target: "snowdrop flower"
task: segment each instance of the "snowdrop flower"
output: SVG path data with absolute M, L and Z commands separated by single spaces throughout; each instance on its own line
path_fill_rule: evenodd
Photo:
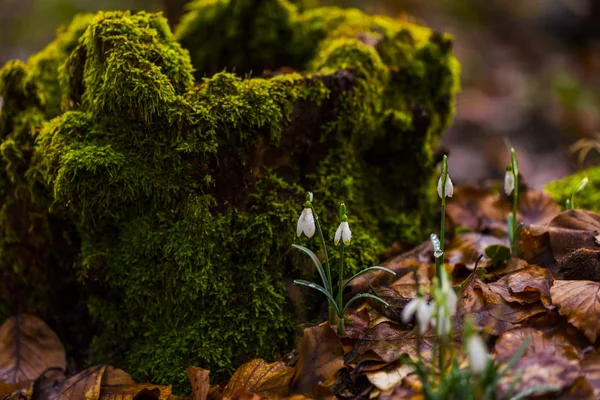
M 467 338 L 466 345 L 467 354 L 469 359 L 469 364 L 472 371 L 476 374 L 480 374 L 484 372 L 488 365 L 490 358 L 485 344 L 481 338 L 477 333 L 474 333 Z
M 455 292 L 449 283 L 447 279 L 442 281 L 441 292 L 444 298 L 443 302 L 447 308 L 450 315 L 455 315 L 457 308 L 457 296 Z
M 418 296 L 407 304 L 402 311 L 401 316 L 402 322 L 406 324 L 412 319 L 415 313 L 420 335 L 422 335 L 427 331 L 431 317 L 433 313 L 433 305 L 429 305 L 426 300 L 422 297 Z
M 436 318 L 432 322 L 435 328 L 438 335 L 443 336 L 450 334 L 451 328 L 451 321 L 449 315 L 447 311 L 443 305 L 440 305 L 436 311 Z
M 342 221 L 344 222 L 341 222 L 335 234 L 334 241 L 335 245 L 338 245 L 341 239 L 344 244 L 347 245 L 350 243 L 351 239 L 351 233 L 348 222 L 346 221 Z
M 452 197 L 453 195 L 453 185 L 449 175 L 447 175 L 446 182 L 444 188 L 445 188 L 444 192 L 446 197 Z M 440 198 L 442 198 L 442 186 L 443 176 L 440 176 L 437 187 L 437 192 Z
M 308 238 L 310 238 L 314 235 L 316 227 L 315 228 L 315 223 L 312 211 L 310 208 L 306 207 L 303 210 L 299 218 L 297 225 L 297 235 L 299 238 L 303 232 Z
M 511 169 L 507 169 L 506 172 L 504 182 L 504 190 L 507 195 L 509 195 L 513 192 L 515 185 L 514 175 Z

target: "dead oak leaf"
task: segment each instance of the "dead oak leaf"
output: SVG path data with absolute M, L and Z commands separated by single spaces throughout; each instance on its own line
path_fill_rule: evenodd
M 309 396 L 314 395 L 325 396 L 326 388 L 334 383 L 336 375 L 340 369 L 344 368 L 344 352 L 341 341 L 337 335 L 327 323 L 304 329 L 304 335 L 299 346 L 299 352 L 296 370 L 291 383 L 292 391 Z
M 552 392 L 557 392 L 571 387 L 581 375 L 577 350 L 564 335 L 557 333 L 547 333 L 531 328 L 516 328 L 502 334 L 495 343 L 495 358 L 502 362 L 508 362 L 526 340 L 530 340 L 525 351 L 511 371 L 499 382 L 500 393 L 506 393 L 514 381 L 518 377 L 515 388 L 516 393 L 537 387 L 546 387 L 535 392 L 537 396 L 548 395 Z
M 289 384 L 295 372 L 294 368 L 289 367 L 283 362 L 266 363 L 264 359 L 255 359 L 244 364 L 236 370 L 234 374 L 224 389 L 222 393 L 223 398 L 236 398 L 242 395 L 251 394 L 255 394 L 261 397 L 283 397 L 288 395 L 289 391 Z
M 490 289 L 500 295 L 506 302 L 515 302 L 521 304 L 532 304 L 541 301 L 545 308 L 550 309 L 554 308 L 551 302 L 550 287 L 550 278 L 548 274 L 548 270 L 534 265 L 530 265 L 505 276 L 493 283 L 489 284 Z
M 556 280 L 550 290 L 553 302 L 560 314 L 567 318 L 570 323 L 584 333 L 590 342 L 594 343 L 600 334 L 600 301 L 600 283 L 591 281 L 580 281 Z
M 0 382 L 8 384 L 14 384 L 25 381 L 32 381 L 36 379 L 46 370 L 50 368 L 57 368 L 64 370 L 66 366 L 66 357 L 64 347 L 54 332 L 40 319 L 34 316 L 23 314 L 8 319 L 0 328 Z
M 502 334 L 497 340 L 495 344 L 494 351 L 496 355 L 496 359 L 504 362 L 508 362 L 519 348 L 526 340 L 530 340 L 522 357 L 535 357 L 541 354 L 549 354 L 558 357 L 563 357 L 569 360 L 578 360 L 579 356 L 576 347 L 563 335 L 559 333 L 549 332 L 545 332 L 529 327 L 513 329 Z
M 521 357 L 516 363 L 513 369 L 502 378 L 499 383 L 499 392 L 503 395 L 507 393 L 517 376 L 520 376 L 515 386 L 515 393 L 523 392 L 535 388 L 539 388 L 532 395 L 539 396 L 543 395 L 549 398 L 550 393 L 555 393 L 570 387 L 579 378 L 581 373 L 578 362 L 574 360 L 569 360 L 561 356 L 557 357 L 551 354 L 543 353 L 532 357 Z

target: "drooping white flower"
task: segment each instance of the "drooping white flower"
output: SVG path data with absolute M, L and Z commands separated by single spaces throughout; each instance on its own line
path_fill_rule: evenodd
M 451 320 L 449 314 L 444 306 L 440 306 L 438 305 L 435 318 L 432 322 L 438 335 L 443 336 L 450 334 L 451 330 Z
M 341 222 L 335 234 L 334 241 L 335 245 L 338 245 L 341 239 L 344 244 L 347 245 L 350 243 L 351 239 L 351 233 L 348 222 L 346 221 L 342 221 L 344 222 Z
M 443 276 L 447 278 L 442 280 L 441 288 L 441 292 L 444 298 L 442 302 L 446 306 L 448 311 L 450 315 L 455 315 L 457 308 L 457 302 L 458 298 L 453 288 L 451 287 L 446 275 Z
M 453 185 L 450 176 L 448 175 L 446 179 L 445 188 L 444 193 L 446 197 L 452 197 L 453 195 Z M 442 198 L 442 177 L 441 175 L 438 181 L 437 190 L 437 191 L 440 198 Z
M 417 324 L 419 329 L 420 334 L 423 335 L 427 331 L 433 312 L 433 305 L 428 304 L 426 300 L 421 297 L 417 297 L 409 302 L 402 311 L 401 316 L 403 323 L 407 323 L 416 315 Z
M 467 338 L 466 345 L 467 353 L 469 360 L 469 364 L 471 369 L 474 373 L 479 374 L 483 373 L 487 367 L 490 359 L 486 345 L 478 334 L 475 333 Z
M 513 192 L 515 185 L 514 175 L 512 171 L 511 170 L 507 170 L 505 175 L 504 182 L 504 190 L 507 195 L 509 195 Z
M 310 238 L 314 235 L 316 227 L 315 228 L 315 223 L 312 211 L 310 208 L 304 208 L 299 218 L 297 225 L 297 235 L 299 238 L 303 232 L 308 238 Z

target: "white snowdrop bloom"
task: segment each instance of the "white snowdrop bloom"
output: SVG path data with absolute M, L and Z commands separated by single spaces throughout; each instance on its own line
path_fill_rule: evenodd
M 441 336 L 449 335 L 451 331 L 451 322 L 450 317 L 446 310 L 444 306 L 439 306 L 436 312 L 436 316 L 432 322 L 435 328 L 437 334 Z
M 505 175 L 504 184 L 504 190 L 507 195 L 509 195 L 513 192 L 515 185 L 514 175 L 511 170 L 507 170 Z
M 299 238 L 303 232 L 308 238 L 310 238 L 314 235 L 316 227 L 315 228 L 315 223 L 312 211 L 310 208 L 304 208 L 299 218 L 297 225 L 297 235 Z
M 425 299 L 421 297 L 417 297 L 409 302 L 402 311 L 401 316 L 403 323 L 408 323 L 413 317 L 416 313 L 417 326 L 418 325 L 420 334 L 423 335 L 427 331 L 433 312 L 433 305 L 429 305 Z
M 470 368 L 474 373 L 479 374 L 483 373 L 487 367 L 490 359 L 486 345 L 478 334 L 472 334 L 467 340 L 466 347 L 469 360 Z
M 457 308 L 457 301 L 458 299 L 456 294 L 447 279 L 443 280 L 441 288 L 444 296 L 444 300 L 443 301 L 448 310 L 450 315 L 455 315 Z
M 343 221 L 345 222 L 341 222 L 335 234 L 334 241 L 335 245 L 338 245 L 341 239 L 344 244 L 347 245 L 350 243 L 352 234 L 347 221 Z
M 453 195 L 453 185 L 450 176 L 448 175 L 446 180 L 445 189 L 445 196 L 448 197 L 452 197 Z M 438 181 L 437 190 L 437 191 L 440 198 L 442 198 L 442 177 L 441 175 Z

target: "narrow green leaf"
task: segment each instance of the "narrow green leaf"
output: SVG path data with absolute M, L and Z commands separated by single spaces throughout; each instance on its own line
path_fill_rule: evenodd
M 395 275 L 397 274 L 393 271 L 385 267 L 377 266 L 372 266 L 374 267 L 369 267 L 357 273 L 347 280 L 347 282 L 343 285 L 342 290 L 342 291 L 356 278 L 368 272 L 375 270 L 381 270 L 393 274 L 391 275 Z
M 303 246 L 295 244 L 292 244 L 292 246 L 298 249 L 308 255 L 316 266 L 319 274 L 322 280 L 324 288 L 325 287 L 329 287 L 329 283 L 327 279 L 327 277 L 323 268 L 319 260 L 315 254 L 314 252 L 313 252 L 309 249 Z
M 323 287 L 315 283 L 304 280 L 294 280 L 294 284 L 306 286 L 321 292 L 322 293 L 326 296 L 330 304 L 332 304 L 339 316 L 339 308 L 334 299 L 328 291 Z
M 345 306 L 342 311 L 342 315 L 345 315 L 345 313 L 349 306 L 354 302 L 362 298 L 371 298 L 380 302 L 387 306 L 390 306 L 387 302 L 380 298 L 376 296 L 366 293 L 360 293 L 362 294 L 358 294 L 348 301 L 348 302 Z

